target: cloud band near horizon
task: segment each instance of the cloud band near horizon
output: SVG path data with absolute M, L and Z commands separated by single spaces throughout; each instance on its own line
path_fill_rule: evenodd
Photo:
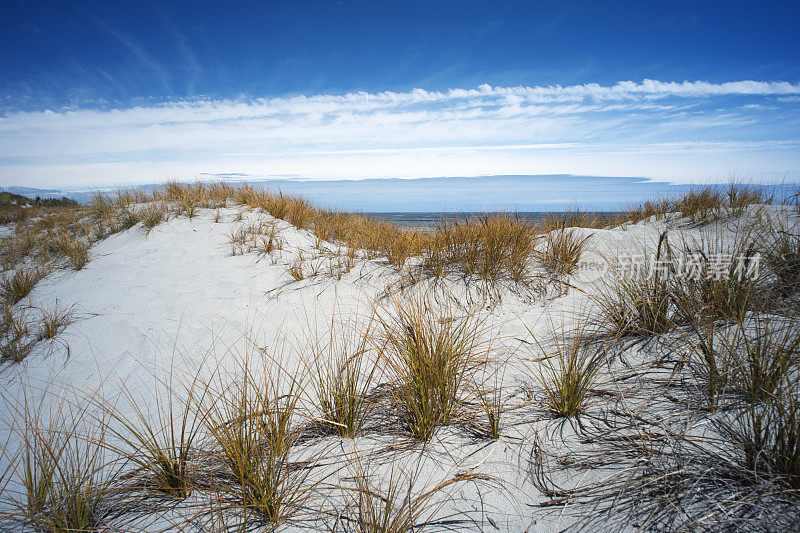
M 288 176 L 310 179 L 454 176 L 561 173 L 652 177 L 680 182 L 726 179 L 732 174 L 758 179 L 799 178 L 800 169 L 800 84 L 769 81 L 696 82 L 666 82 L 646 80 L 639 83 L 624 81 L 608 86 L 594 84 L 538 87 L 493 87 L 485 84 L 473 89 L 453 89 L 441 92 L 416 89 L 406 92 L 355 93 L 254 99 L 169 101 L 118 109 L 90 108 L 7 113 L 0 118 L 0 184 L 42 187 L 143 183 L 171 179 L 193 179 L 205 175 L 241 173 L 255 177 Z

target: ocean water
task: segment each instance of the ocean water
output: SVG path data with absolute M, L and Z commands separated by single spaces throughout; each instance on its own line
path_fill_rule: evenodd
M 370 217 L 396 224 L 405 229 L 426 232 L 431 232 L 443 220 L 449 220 L 481 217 L 486 212 L 452 212 L 448 213 L 436 212 L 373 212 L 363 214 Z M 516 211 L 514 215 L 535 224 L 542 222 L 546 217 L 560 214 L 564 212 L 524 212 Z M 601 214 L 613 216 L 614 212 L 585 212 L 589 214 Z
M 611 177 L 560 175 L 509 175 L 474 177 L 447 177 L 412 179 L 329 180 L 324 181 L 280 180 L 259 180 L 238 176 L 208 176 L 210 180 L 225 181 L 234 185 L 247 183 L 287 194 L 303 195 L 316 205 L 331 209 L 368 213 L 382 213 L 387 217 L 398 217 L 398 222 L 413 214 L 418 224 L 428 224 L 429 218 L 442 213 L 509 211 L 524 213 L 551 213 L 580 209 L 584 211 L 603 212 L 618 211 L 647 200 L 676 196 L 698 185 L 673 184 L 666 181 L 655 181 L 637 177 Z M 28 196 L 56 197 L 66 196 L 85 202 L 95 190 L 111 191 L 124 185 L 108 185 L 95 187 L 52 189 L 45 190 L 10 186 L 7 190 Z M 776 185 L 753 184 L 752 187 L 765 187 L 775 190 L 779 196 L 795 186 L 786 184 Z M 140 186 L 145 189 L 152 189 L 156 184 Z M 718 184 L 714 187 L 726 188 L 728 184 Z
M 403 179 L 347 180 L 318 182 L 304 181 L 280 181 L 264 182 L 270 187 L 288 193 L 304 195 L 317 205 L 349 211 L 396 213 L 435 213 L 505 211 L 528 212 L 544 212 L 563 211 L 576 208 L 594 211 L 614 211 L 647 198 L 676 194 L 681 187 L 640 178 L 557 175 L 541 176 L 500 176 Z

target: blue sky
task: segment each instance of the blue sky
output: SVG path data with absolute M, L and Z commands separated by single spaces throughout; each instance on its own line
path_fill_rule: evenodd
M 317 179 L 549 174 L 649 177 L 684 182 L 728 179 L 732 174 L 757 179 L 800 179 L 800 49 L 795 38 L 800 12 L 798 2 L 225 2 L 64 2 L 4 0 L 0 22 L 0 185 L 52 186 L 132 183 L 233 173 L 256 177 Z

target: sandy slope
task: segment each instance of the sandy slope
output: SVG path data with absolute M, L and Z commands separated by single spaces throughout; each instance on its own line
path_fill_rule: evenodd
M 301 368 L 298 356 L 311 330 L 324 330 L 333 314 L 344 320 L 366 323 L 375 305 L 392 301 L 382 297 L 387 287 L 401 278 L 379 260 L 360 259 L 354 269 L 339 280 L 322 275 L 294 283 L 287 270 L 299 255 L 315 256 L 313 235 L 277 220 L 285 246 L 269 255 L 253 253 L 232 256 L 227 233 L 245 222 L 236 221 L 240 208 L 221 209 L 222 222 L 214 223 L 214 211 L 202 210 L 196 218 L 175 217 L 146 234 L 139 226 L 112 236 L 91 248 L 92 261 L 81 271 L 61 270 L 41 281 L 21 306 L 72 308 L 74 320 L 54 341 L 42 341 L 21 365 L 7 366 L 0 376 L 3 383 L 4 434 L 13 418 L 12 404 L 26 391 L 36 397 L 45 388 L 75 397 L 93 390 L 113 398 L 122 383 L 143 407 L 154 402 L 153 375 L 165 376 L 171 366 L 188 373 L 225 364 L 232 347 L 245 350 L 247 336 L 259 346 L 283 352 L 287 368 Z M 574 288 L 545 296 L 504 290 L 500 301 L 486 302 L 485 308 L 495 339 L 497 357 L 509 361 L 502 380 L 512 402 L 520 406 L 509 412 L 506 435 L 497 442 L 476 440 L 455 428 L 443 428 L 433 443 L 400 460 L 411 466 L 422 456 L 421 481 L 435 483 L 441 477 L 472 466 L 502 482 L 459 486 L 439 513 L 445 517 L 452 510 L 465 510 L 487 530 L 498 529 L 513 531 L 556 531 L 573 522 L 573 508 L 534 506 L 549 499 L 531 484 L 528 469 L 535 434 L 550 447 L 576 437 L 573 426 L 541 417 L 522 392 L 537 386 L 522 361 L 538 355 L 526 328 L 545 339 L 550 326 L 588 310 L 595 281 L 581 271 L 569 281 Z M 577 230 L 590 236 L 588 252 L 605 257 L 651 249 L 665 227 L 698 237 L 701 231 L 671 222 L 654 221 L 608 230 Z M 310 445 L 305 453 L 370 447 L 393 440 L 391 436 L 370 435 L 349 443 L 330 437 Z M 141 522 L 148 529 L 168 528 L 170 512 L 152 522 Z M 463 301 L 466 295 L 460 281 L 450 281 L 448 287 Z M 245 212 L 244 221 L 271 216 Z M 603 476 L 601 467 L 593 475 Z

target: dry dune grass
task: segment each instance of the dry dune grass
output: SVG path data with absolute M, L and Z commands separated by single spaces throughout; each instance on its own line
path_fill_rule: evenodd
M 16 223 L 11 234 L 2 239 L 2 258 L 5 269 L 11 269 L 27 261 L 42 267 L 56 266 L 60 260 L 66 260 L 66 264 L 76 270 L 83 268 L 90 259 L 89 248 L 93 243 L 119 231 L 129 228 L 155 209 L 147 206 L 140 215 L 126 207 L 131 204 L 127 197 L 134 197 L 133 192 L 120 192 L 118 200 L 101 193 L 95 194 L 88 205 L 69 208 L 52 208 L 38 216 L 30 216 Z M 122 202 L 125 208 L 119 207 L 116 202 Z
M 102 443 L 105 449 L 113 455 L 124 458 L 125 462 L 134 467 L 126 475 L 128 490 L 157 492 L 171 498 L 182 499 L 189 495 L 193 486 L 194 466 L 191 460 L 196 451 L 195 446 L 201 427 L 195 404 L 203 400 L 203 392 L 195 376 L 189 383 L 179 384 L 171 371 L 165 378 L 154 377 L 154 384 L 157 406 L 155 414 L 140 407 L 133 391 L 123 385 L 118 397 L 111 401 L 97 394 L 92 396 L 90 403 L 96 405 L 101 420 L 96 420 L 98 425 L 108 427 L 109 438 Z
M 595 387 L 599 370 L 606 357 L 603 344 L 588 342 L 588 321 L 582 321 L 574 330 L 568 331 L 565 327 L 557 328 L 551 324 L 550 330 L 552 339 L 551 343 L 542 343 L 528 330 L 537 346 L 545 355 L 535 366 L 532 361 L 527 363 L 534 377 L 539 383 L 545 394 L 544 405 L 556 417 L 573 418 L 584 411 L 591 392 Z
M 68 260 L 73 269 L 80 270 L 89 262 L 89 247 L 83 240 L 67 232 L 62 232 L 53 237 L 52 242 L 54 248 Z
M 695 187 L 680 195 L 676 198 L 664 198 L 649 200 L 627 209 L 622 220 L 636 222 L 654 217 L 661 218 L 670 213 L 677 213 L 697 224 L 709 223 L 717 220 L 739 216 L 748 205 L 759 204 L 772 204 L 776 199 L 775 193 L 762 187 L 753 186 L 732 179 L 727 188 L 709 186 L 705 187 Z
M 255 249 L 262 253 L 268 254 L 275 250 L 279 250 L 283 248 L 283 241 L 279 230 L 274 222 L 261 219 L 250 222 L 230 231 L 228 238 L 231 245 L 231 254 L 235 256 L 249 253 Z
M 578 209 L 572 209 L 559 214 L 547 214 L 543 219 L 541 224 L 545 232 L 567 228 L 577 227 L 582 228 L 592 228 L 597 229 L 617 226 L 629 220 L 630 216 L 630 212 L 610 213 L 603 213 L 589 212 Z
M 697 270 L 690 275 L 685 275 L 673 283 L 673 294 L 678 306 L 688 312 L 708 314 L 720 318 L 734 319 L 760 304 L 758 291 L 763 273 L 760 263 L 761 250 L 751 228 L 736 228 L 735 235 L 726 239 L 718 232 L 703 232 L 699 241 L 684 242 L 681 251 L 683 257 L 691 257 Z
M 57 305 L 49 309 L 41 309 L 42 317 L 42 330 L 41 335 L 42 339 L 53 339 L 60 333 L 62 329 L 71 323 L 72 317 L 70 309 L 64 310 Z
M 250 527 L 258 525 L 274 528 L 297 518 L 309 504 L 316 485 L 309 481 L 311 465 L 298 468 L 290 461 L 292 449 L 299 435 L 296 429 L 301 397 L 305 384 L 301 375 L 286 372 L 279 360 L 267 356 L 252 359 L 248 353 L 239 360 L 240 367 L 233 372 L 218 373 L 207 385 L 207 400 L 199 403 L 199 413 L 221 459 L 221 467 L 211 487 L 216 504 L 241 516 L 242 523 Z
M 105 425 L 87 425 L 87 410 L 58 400 L 47 408 L 33 405 L 33 398 L 25 395 L 23 411 L 18 413 L 23 437 L 20 450 L 15 458 L 18 465 L 16 474 L 23 491 L 22 498 L 12 499 L 8 517 L 17 522 L 39 531 L 65 532 L 76 531 L 95 531 L 101 528 L 105 515 L 101 502 L 110 489 L 115 470 L 114 463 L 109 463 L 102 446 Z
M 581 237 L 570 227 L 562 226 L 551 230 L 544 237 L 544 247 L 540 254 L 541 262 L 556 275 L 560 277 L 572 274 L 576 271 L 586 243 L 590 237 Z
M 168 214 L 166 207 L 162 203 L 156 202 L 147 203 L 147 205 L 136 214 L 140 219 L 144 227 L 148 233 L 167 218 Z
M 60 255 L 68 257 L 73 268 L 80 269 L 89 259 L 86 250 L 91 243 L 112 233 L 139 223 L 148 231 L 167 218 L 167 211 L 193 218 L 199 208 L 220 208 L 231 200 L 252 210 L 257 209 L 314 233 L 320 240 L 344 244 L 348 249 L 365 252 L 368 258 L 382 257 L 397 268 L 403 268 L 411 257 L 421 257 L 421 272 L 438 277 L 454 273 L 477 277 L 490 282 L 507 281 L 518 283 L 530 280 L 535 243 L 545 238 L 546 247 L 540 258 L 558 275 L 567 275 L 574 271 L 583 244 L 568 227 L 605 228 L 677 211 L 698 224 L 741 213 L 748 204 L 773 202 L 773 196 L 760 189 L 732 182 L 728 191 L 717 188 L 706 188 L 689 191 L 677 199 L 650 201 L 616 214 L 589 213 L 577 210 L 545 218 L 541 224 L 533 224 L 508 213 L 499 213 L 462 219 L 443 219 L 431 234 L 405 230 L 393 224 L 361 215 L 317 208 L 301 197 L 276 193 L 246 185 L 236 187 L 223 183 L 187 183 L 171 182 L 148 193 L 138 189 L 117 191 L 113 196 L 103 193 L 95 194 L 84 213 L 81 209 L 61 210 L 65 213 L 47 217 L 51 229 L 60 228 L 51 247 Z M 19 261 L 36 248 L 41 240 L 39 227 L 32 231 L 17 231 L 15 236 L 4 240 L 4 259 Z
M 443 218 L 423 249 L 423 269 L 437 277 L 441 277 L 455 270 L 468 276 L 476 276 L 488 281 L 509 280 L 516 282 L 525 282 L 530 275 L 530 265 L 538 232 L 538 228 L 510 214 L 500 214 L 482 216 L 476 219 L 450 220 Z
M 9 362 L 18 363 L 24 360 L 32 350 L 37 340 L 32 334 L 29 322 L 28 314 L 23 310 L 19 311 L 15 311 L 13 307 L 9 305 L 3 305 L 2 312 L 2 320 L 0 323 L 0 362 Z
M 759 246 L 763 253 L 764 265 L 775 278 L 774 286 L 778 293 L 784 296 L 789 296 L 797 292 L 800 287 L 800 232 L 791 229 L 787 226 L 785 221 L 769 221 L 769 231 L 762 235 L 758 236 Z
M 15 304 L 27 296 L 38 282 L 47 275 L 47 271 L 42 268 L 20 268 L 10 275 L 3 278 L 0 282 L 0 297 L 5 305 L 11 306 Z
M 678 244 L 670 243 L 666 232 L 662 233 L 651 257 L 644 254 L 642 263 L 634 266 L 612 263 L 612 275 L 602 281 L 600 291 L 593 297 L 598 306 L 599 320 L 616 335 L 659 335 L 669 332 L 677 325 L 694 323 L 700 317 L 710 317 L 717 320 L 740 320 L 747 312 L 766 309 L 772 305 L 765 269 L 761 262 L 762 255 L 777 257 L 780 251 L 770 250 L 758 243 L 766 238 L 749 227 L 735 227 L 730 236 L 715 228 L 701 231 L 699 238 L 682 238 Z M 779 268 L 782 274 L 776 274 L 778 293 L 791 277 L 791 255 L 787 255 L 772 269 Z
M 318 209 L 300 197 L 271 193 L 248 186 L 236 189 L 234 199 L 252 209 L 259 208 L 300 228 L 309 228 L 320 240 L 344 243 L 348 249 L 366 251 L 369 257 L 384 257 L 394 266 L 402 268 L 410 257 L 420 256 L 422 271 L 435 277 L 458 273 L 492 282 L 505 281 L 520 283 L 530 278 L 535 245 L 538 240 L 545 239 L 546 246 L 540 257 L 558 276 L 573 273 L 586 239 L 578 239 L 568 227 L 606 228 L 655 216 L 662 217 L 671 212 L 678 212 L 695 223 L 706 223 L 740 214 L 747 205 L 773 202 L 773 195 L 761 189 L 732 182 L 727 191 L 712 187 L 692 190 L 675 199 L 650 201 L 616 214 L 590 213 L 577 210 L 557 216 L 547 216 L 539 226 L 507 213 L 498 213 L 460 219 L 442 219 L 431 234 L 403 229 L 395 225 L 357 214 Z
M 488 389 L 478 379 L 490 358 L 483 319 L 476 313 L 461 316 L 422 297 L 398 301 L 365 332 L 331 328 L 310 345 L 305 369 L 293 373 L 269 350 L 255 349 L 212 370 L 211 378 L 162 381 L 161 412 L 154 420 L 102 400 L 95 403 L 101 410 L 78 423 L 69 416 L 55 433 L 43 418 L 28 417 L 29 450 L 20 464 L 28 493 L 19 495 L 11 519 L 59 532 L 62 523 L 90 529 L 114 526 L 108 514 L 133 495 L 144 510 L 193 496 L 192 523 L 214 521 L 232 528 L 313 527 L 315 517 L 330 517 L 331 489 L 342 495 L 334 523 L 345 531 L 410 531 L 437 522 L 436 517 L 449 496 L 447 489 L 463 482 L 484 483 L 488 478 L 468 469 L 427 489 L 393 464 L 387 476 L 373 476 L 369 457 L 347 456 L 340 468 L 356 470 L 343 484 L 326 482 L 328 474 L 315 474 L 324 454 L 310 461 L 293 459 L 296 448 L 329 435 L 352 439 L 372 414 L 370 391 L 385 377 L 405 433 L 417 441 L 430 442 L 438 428 L 461 419 L 470 397 Z M 567 490 L 543 487 L 558 503 L 582 499 L 598 512 L 588 523 L 641 521 L 643 512 L 650 513 L 646 523 L 671 523 L 677 517 L 671 498 L 688 498 L 692 490 L 736 496 L 742 508 L 752 508 L 747 499 L 770 499 L 765 490 L 779 491 L 783 513 L 800 479 L 796 390 L 791 377 L 798 364 L 799 330 L 791 319 L 763 318 L 737 324 L 701 348 L 699 335 L 686 347 L 698 356 L 684 363 L 689 378 L 708 390 L 709 371 L 696 367 L 713 361 L 717 405 L 736 415 L 711 419 L 715 434 L 698 437 L 671 425 L 688 409 L 682 401 L 673 415 L 651 419 L 646 409 L 619 404 L 646 387 L 633 387 L 617 400 L 597 379 L 600 366 L 609 362 L 604 348 L 614 340 L 592 345 L 588 329 L 553 329 L 554 345 L 533 342 L 545 358 L 533 371 L 544 393 L 541 406 L 560 417 L 582 421 L 581 434 L 591 446 L 562 461 L 566 468 L 576 469 L 604 461 L 620 462 L 620 478 Z M 100 476 L 116 461 L 108 457 L 122 457 L 134 470 L 108 477 Z M 364 360 L 367 351 L 373 349 L 385 360 L 385 376 Z M 457 513 L 445 521 L 466 528 L 475 518 Z M 714 416 L 713 409 L 689 404 L 697 417 Z M 321 422 L 328 430 L 310 434 L 304 424 Z M 703 522 L 694 507 L 684 527 Z M 696 492 L 693 506 L 707 505 Z M 738 512 L 730 511 L 733 520 L 742 520 Z M 128 404 L 137 400 L 129 390 Z
M 464 483 L 472 482 L 487 481 L 488 477 L 470 471 L 459 473 L 444 479 L 431 488 L 418 488 L 419 470 L 405 471 L 392 462 L 387 481 L 381 482 L 376 480 L 362 463 L 361 459 L 356 456 L 353 461 L 354 472 L 352 485 L 343 487 L 346 500 L 344 511 L 338 514 L 337 519 L 343 531 L 358 533 L 402 533 L 416 531 L 427 527 L 440 527 L 465 529 L 469 527 L 473 519 L 466 514 L 437 520 L 437 516 L 446 501 L 451 498 L 450 489 Z
M 380 317 L 381 333 L 378 337 L 377 347 L 393 384 L 394 399 L 401 412 L 402 423 L 412 437 L 421 441 L 429 441 L 439 426 L 450 424 L 457 420 L 468 393 L 476 389 L 473 379 L 489 361 L 492 339 L 485 336 L 484 319 L 474 310 L 461 317 L 455 316 L 455 310 L 449 307 L 437 310 L 437 305 L 424 295 L 396 301 L 392 314 Z
M 309 228 L 320 240 L 343 244 L 349 252 L 365 252 L 369 258 L 383 257 L 394 267 L 402 268 L 410 257 L 422 256 L 422 269 L 427 273 L 440 277 L 455 271 L 469 276 L 474 275 L 490 281 L 505 279 L 520 282 L 525 280 L 529 274 L 529 261 L 532 256 L 536 232 L 534 227 L 508 214 L 489 215 L 478 219 L 451 222 L 444 219 L 433 235 L 402 229 L 398 226 L 362 215 L 319 209 L 298 197 L 272 193 L 245 186 L 236 190 L 234 200 L 253 209 L 261 209 L 300 228 Z M 299 270 L 295 267 L 293 277 L 299 279 Z
M 609 395 L 594 403 L 592 417 L 583 417 L 578 448 L 566 439 L 551 447 L 535 441 L 531 461 L 533 483 L 550 498 L 541 506 L 582 506 L 579 529 L 642 527 L 648 530 L 698 530 L 765 531 L 787 529 L 800 517 L 800 503 L 797 496 L 800 434 L 797 419 L 797 374 L 799 335 L 795 317 L 754 314 L 727 325 L 710 317 L 697 317 L 697 323 L 678 336 L 678 344 L 669 343 L 658 364 L 672 368 L 668 379 L 644 365 L 613 375 L 614 386 L 606 389 L 596 382 L 592 387 Z M 609 469 L 599 479 L 591 480 L 590 475 L 600 464 Z M 563 485 L 569 479 L 585 480 Z M 560 465 L 556 476 L 552 465 Z
M 318 336 L 316 330 L 308 336 L 311 340 L 307 350 L 307 357 L 302 358 L 308 373 L 313 394 L 312 403 L 318 411 L 316 417 L 323 432 L 337 434 L 345 438 L 355 438 L 366 422 L 373 405 L 369 398 L 379 364 L 370 364 L 370 325 L 362 334 L 357 330 L 355 325 L 339 324 L 332 318 L 329 331 L 325 334 Z
M 675 323 L 675 312 L 671 288 L 675 273 L 666 233 L 661 233 L 653 261 L 631 271 L 625 270 L 619 262 L 612 263 L 613 271 L 611 276 L 602 280 L 600 290 L 592 297 L 597 305 L 599 315 L 597 322 L 614 337 L 661 335 L 670 331 Z M 666 265 L 668 268 L 656 268 L 652 265 Z

